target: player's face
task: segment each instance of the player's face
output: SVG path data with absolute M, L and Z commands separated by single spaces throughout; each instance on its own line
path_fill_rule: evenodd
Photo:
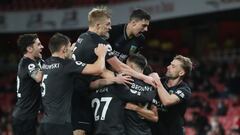
M 132 29 L 133 30 L 132 33 L 135 37 L 138 37 L 139 36 L 144 32 L 148 31 L 149 21 L 150 20 L 146 20 L 145 19 L 141 20 L 134 20 L 134 23 Z
M 42 57 L 41 53 L 43 48 L 44 48 L 39 39 L 38 37 L 33 44 L 32 47 L 32 53 L 35 58 L 41 58 Z
M 69 42 L 65 50 L 65 58 L 67 58 L 71 59 L 72 57 L 73 52 L 75 45 L 75 43 L 71 45 L 71 42 Z
M 183 75 L 184 70 L 183 69 L 181 66 L 182 63 L 181 62 L 177 60 L 173 60 L 169 66 L 167 68 L 166 77 L 169 77 L 171 79 L 175 79 Z
M 103 37 L 109 38 L 109 32 L 111 28 L 111 19 L 109 18 L 104 18 L 99 25 L 100 36 L 105 36 Z

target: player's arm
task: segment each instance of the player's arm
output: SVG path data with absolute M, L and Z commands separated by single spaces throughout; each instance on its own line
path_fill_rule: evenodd
M 100 79 L 96 80 L 90 83 L 90 88 L 92 89 L 96 89 L 109 85 L 116 83 L 119 84 L 130 84 L 131 82 L 132 81 L 133 81 L 130 76 L 122 75 L 124 74 L 118 74 L 116 77 L 113 72 L 109 72 L 109 76 L 106 77 L 108 78 Z
M 145 82 L 153 86 L 155 86 L 155 83 L 153 78 L 149 76 L 147 76 L 141 73 L 137 72 L 129 67 L 129 66 L 120 61 L 116 56 L 109 58 L 107 61 L 113 68 L 116 72 L 121 73 L 125 73 L 129 75 L 144 81 Z
M 31 77 L 38 83 L 40 83 L 42 80 L 43 74 L 40 68 L 35 68 L 30 74 Z
M 158 120 L 158 118 L 157 107 L 153 105 L 151 105 L 151 109 L 146 109 L 148 108 L 144 106 L 142 107 L 138 105 L 131 103 L 127 103 L 125 107 L 125 109 L 128 109 L 136 112 L 141 116 L 146 119 L 153 122 L 157 122 Z
M 96 56 L 97 54 L 98 58 L 93 64 L 87 64 L 85 68 L 83 69 L 82 74 L 101 75 L 105 68 L 105 58 L 107 50 L 107 47 L 103 44 L 99 44 L 97 48 L 95 48 L 95 51 L 94 49 Z
M 173 94 L 169 94 L 162 84 L 160 80 L 160 77 L 156 74 L 151 74 L 151 75 L 155 80 L 157 83 L 157 91 L 159 98 L 161 102 L 164 106 L 170 106 L 176 104 L 180 102 L 180 98 L 177 95 Z

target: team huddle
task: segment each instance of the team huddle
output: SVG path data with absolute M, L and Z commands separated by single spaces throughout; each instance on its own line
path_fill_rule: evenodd
M 166 76 L 160 78 L 158 74 L 152 71 L 145 57 L 139 53 L 143 51 L 145 36 L 142 34 L 147 31 L 151 17 L 148 13 L 140 9 L 133 10 L 126 24 L 111 26 L 111 16 L 108 10 L 104 6 L 99 8 L 93 8 L 88 14 L 88 31 L 80 35 L 75 43 L 72 44 L 69 37 L 60 33 L 55 34 L 50 38 L 48 47 L 52 56 L 42 61 L 42 53 L 43 46 L 36 34 L 26 34 L 20 35 L 17 42 L 20 49 L 23 54 L 18 66 L 17 81 L 17 102 L 13 112 L 13 131 L 14 135 L 37 135 L 36 128 L 38 124 L 37 116 L 40 111 L 43 115 L 40 122 L 38 134 L 41 135 L 184 135 L 183 122 L 183 118 L 191 92 L 191 88 L 182 80 L 192 71 L 192 63 L 190 59 L 181 55 L 175 56 L 167 68 Z

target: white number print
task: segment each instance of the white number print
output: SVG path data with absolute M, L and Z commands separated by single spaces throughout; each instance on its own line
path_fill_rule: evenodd
M 102 97 L 101 99 L 95 98 L 92 100 L 91 104 L 92 108 L 95 108 L 94 115 L 95 122 L 96 121 L 98 121 L 100 116 L 100 120 L 105 120 L 105 117 L 110 103 L 112 99 L 112 97 Z M 101 112 L 100 113 L 100 109 L 99 111 L 100 106 L 103 106 L 103 108 Z
M 17 75 L 17 92 L 16 90 L 17 94 L 17 97 L 20 98 L 21 98 L 21 93 L 19 93 L 20 81 L 19 77 Z
M 46 80 L 48 76 L 49 75 L 44 74 L 42 80 L 41 84 L 40 85 L 42 88 L 41 94 L 43 98 L 44 97 L 46 93 L 46 86 L 44 82 L 44 80 Z

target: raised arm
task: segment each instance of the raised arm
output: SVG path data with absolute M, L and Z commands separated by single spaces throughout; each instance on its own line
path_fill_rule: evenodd
M 116 56 L 115 56 L 107 60 L 107 61 L 112 67 L 116 72 L 120 73 L 124 73 L 139 79 L 142 80 L 147 83 L 155 87 L 155 83 L 153 78 L 149 76 L 147 76 L 141 73 L 137 72 L 129 67 L 129 66 L 120 61 Z
M 110 85 L 114 83 L 121 84 L 130 84 L 131 82 L 132 81 L 133 81 L 130 76 L 122 75 L 124 74 L 118 74 L 116 77 L 113 72 L 108 72 L 108 74 L 107 78 L 101 79 L 96 80 L 90 83 L 90 88 L 93 89 L 97 89 L 103 87 L 107 85 Z
M 97 48 L 95 48 L 95 51 L 94 49 L 96 56 L 97 54 L 98 58 L 93 64 L 87 64 L 85 68 L 83 69 L 82 74 L 85 74 L 98 75 L 102 74 L 105 68 L 105 58 L 107 50 L 107 46 L 106 46 L 103 44 L 99 44 Z
M 169 94 L 162 84 L 160 80 L 160 76 L 159 78 L 158 74 L 151 74 L 152 77 L 156 80 L 157 84 L 157 91 L 159 98 L 161 102 L 164 106 L 170 106 L 176 104 L 180 102 L 180 98 L 175 94 Z

